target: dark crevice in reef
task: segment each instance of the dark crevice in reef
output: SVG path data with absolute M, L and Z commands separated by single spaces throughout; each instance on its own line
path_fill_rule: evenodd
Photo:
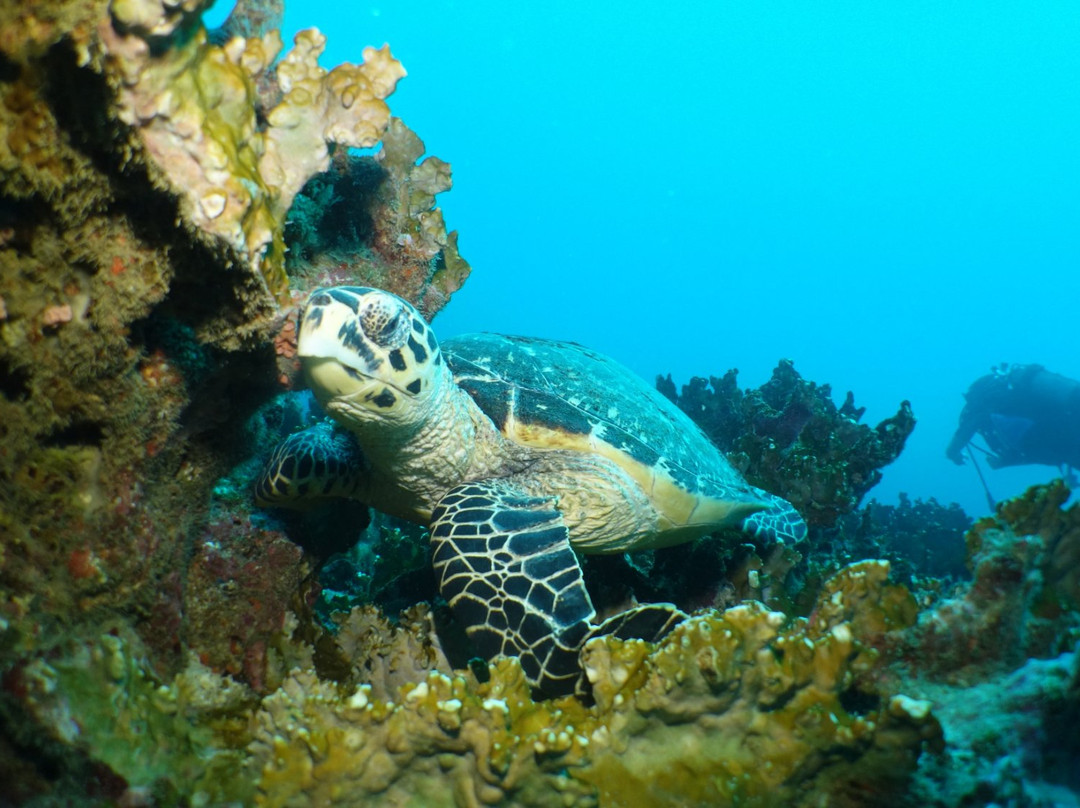
M 20 67 L 5 54 L 0 53 L 0 82 L 9 83 L 13 82 L 18 79 L 21 73 Z
M 67 426 L 56 430 L 42 439 L 41 444 L 46 447 L 91 446 L 101 448 L 104 438 L 104 430 L 101 424 L 89 421 L 77 421 Z
M 58 124 L 66 133 L 72 146 L 87 156 L 98 170 L 107 175 L 113 175 L 121 171 L 125 164 L 123 146 L 126 142 L 119 123 L 109 118 L 108 113 L 112 106 L 112 93 L 103 75 L 87 68 L 79 68 L 73 45 L 65 41 L 51 47 L 44 61 L 46 81 L 42 93 Z
M 332 253 L 337 250 L 354 250 L 358 244 L 371 244 L 376 229 L 370 210 L 376 200 L 378 191 L 388 176 L 387 170 L 369 156 L 351 155 L 342 150 L 336 152 L 328 170 L 311 178 L 298 194 L 284 230 L 284 238 L 289 250 L 285 259 L 290 267 L 324 253 Z
M 856 687 L 851 687 L 839 693 L 839 702 L 846 712 L 853 715 L 868 715 L 877 711 L 880 707 L 880 696 L 860 690 Z
M 4 247 L 22 253 L 31 251 L 35 229 L 43 222 L 49 219 L 51 215 L 50 209 L 38 199 L 16 199 L 0 194 L 0 230 L 5 231 Z
M 52 112 L 73 147 L 85 155 L 109 182 L 112 200 L 106 213 L 112 219 L 128 222 L 138 240 L 147 248 L 165 247 L 176 276 L 164 275 L 171 291 L 165 304 L 172 315 L 197 330 L 219 333 L 223 323 L 234 323 L 238 327 L 250 324 L 251 314 L 237 303 L 247 297 L 259 296 L 256 287 L 261 281 L 249 271 L 222 272 L 222 264 L 228 264 L 224 247 L 212 247 L 174 224 L 184 218 L 177 197 L 159 188 L 143 163 L 129 158 L 131 133 L 106 113 L 113 105 L 112 92 L 103 76 L 91 70 L 78 68 L 75 54 L 69 43 L 60 43 L 51 49 L 46 60 L 47 76 L 64 78 L 46 81 L 45 95 Z
M 0 807 L 35 804 L 75 804 L 69 794 L 83 797 L 116 799 L 126 791 L 126 783 L 103 764 L 94 762 L 75 747 L 32 731 L 35 723 L 26 710 L 13 699 L 5 695 L 0 697 L 0 781 L 6 785 L 0 798 Z
M 774 701 L 767 703 L 761 703 L 760 708 L 763 713 L 768 713 L 778 711 L 782 709 L 789 704 L 798 692 L 797 688 L 793 687 L 778 696 Z
M 273 373 L 272 349 L 268 346 L 249 352 L 227 352 L 201 341 L 193 324 L 186 316 L 192 313 L 188 307 L 174 305 L 178 295 L 174 284 L 171 294 L 146 317 L 132 324 L 131 341 L 144 356 L 163 355 L 170 366 L 182 376 L 188 401 L 180 417 L 180 435 L 201 442 L 213 453 L 233 462 L 243 458 L 250 446 L 242 426 L 255 410 L 278 390 Z
M 12 402 L 21 402 L 28 399 L 30 392 L 30 382 L 31 374 L 26 368 L 13 366 L 5 357 L 0 356 L 0 396 Z

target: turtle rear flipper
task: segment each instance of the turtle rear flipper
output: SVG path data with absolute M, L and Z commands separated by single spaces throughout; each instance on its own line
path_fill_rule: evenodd
M 805 539 L 807 534 L 807 525 L 797 510 L 786 500 L 760 489 L 754 489 L 758 496 L 768 504 L 767 508 L 750 515 L 742 523 L 742 529 L 755 536 L 768 539 L 779 543 L 796 544 Z
M 487 660 L 499 655 L 518 657 L 529 682 L 550 696 L 571 693 L 580 674 L 579 651 L 596 613 L 583 582 L 581 569 L 570 545 L 568 530 L 553 498 L 526 496 L 516 491 L 506 479 L 462 484 L 445 495 L 433 512 L 431 530 L 433 567 L 441 592 L 479 651 Z
M 291 435 L 277 446 L 256 480 L 254 490 L 256 504 L 263 507 L 305 508 L 329 498 L 349 497 L 355 493 L 366 473 L 367 464 L 354 438 L 347 432 L 327 420 Z
M 590 629 L 582 644 L 598 636 L 612 636 L 622 640 L 637 639 L 653 642 L 657 642 L 662 639 L 677 625 L 689 616 L 673 604 L 663 602 L 642 604 L 616 614 L 594 627 Z

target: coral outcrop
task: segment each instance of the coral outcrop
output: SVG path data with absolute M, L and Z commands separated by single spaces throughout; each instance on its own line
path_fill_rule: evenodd
M 985 675 L 1013 669 L 1029 658 L 1045 659 L 1075 650 L 1080 642 L 1080 506 L 1061 509 L 1070 494 L 1062 481 L 1032 488 L 1023 496 L 1000 504 L 996 515 L 979 520 L 967 534 L 968 560 L 973 580 L 922 614 L 917 627 L 912 629 L 910 663 L 924 674 L 957 682 L 977 681 Z
M 99 637 L 114 636 L 140 651 L 136 666 L 155 682 L 171 682 L 193 654 L 259 692 L 277 689 L 293 658 L 281 639 L 288 608 L 302 609 L 314 562 L 276 526 L 256 524 L 236 497 L 210 505 L 219 480 L 250 451 L 243 424 L 278 388 L 289 361 L 288 304 L 319 276 L 285 277 L 284 224 L 299 190 L 330 163 L 332 151 L 380 142 L 390 117 L 385 100 L 403 71 L 386 48 L 367 50 L 364 63 L 325 70 L 316 63 L 325 41 L 317 31 L 302 32 L 287 56 L 273 65 L 281 37 L 252 18 L 248 37 L 209 37 L 199 18 L 206 1 L 74 0 L 0 4 L 0 675 L 0 783 L 26 785 L 15 800 L 89 794 L 99 784 L 105 799 L 120 781 L 113 763 L 124 747 L 97 756 L 73 750 L 79 727 L 45 738 L 24 717 L 33 687 L 50 688 L 47 678 L 29 687 L 43 659 L 87 660 Z M 338 270 L 352 283 L 382 282 L 406 294 L 419 287 L 395 280 L 394 272 L 351 266 Z M 406 169 L 377 186 L 387 196 L 411 180 Z M 460 282 L 424 299 L 434 312 Z M 448 187 L 449 166 L 440 162 L 442 183 L 423 185 L 433 194 Z M 55 685 L 76 701 L 73 679 Z
M 464 282 L 471 269 L 457 251 L 457 232 L 447 232 L 440 209 L 435 206 L 435 196 L 451 187 L 451 166 L 434 156 L 423 158 L 425 147 L 419 137 L 397 118 L 391 118 L 378 153 L 373 157 L 343 154 L 334 160 L 330 171 L 313 179 L 296 200 L 286 231 L 290 271 L 299 275 L 316 275 L 347 283 L 351 273 L 361 272 L 370 285 L 385 289 L 411 300 L 429 320 Z
M 943 724 L 949 757 L 922 761 L 913 794 L 942 805 L 998 804 L 1042 806 L 1080 805 L 1080 783 L 1075 762 L 1080 756 L 1080 738 L 1075 729 L 1080 713 L 1080 513 L 1080 505 L 1062 508 L 1070 493 L 1061 480 L 999 505 L 996 515 L 979 520 L 967 535 L 972 581 L 963 583 L 921 613 L 916 624 L 891 636 L 887 653 L 894 661 L 889 678 L 907 693 L 933 701 Z
M 371 610 L 357 610 L 345 620 L 331 651 L 306 652 L 293 620 L 278 643 L 294 648 L 293 670 L 276 689 L 262 697 L 193 661 L 170 681 L 160 681 L 144 666 L 133 638 L 109 633 L 18 669 L 15 677 L 27 710 L 57 738 L 110 767 L 124 784 L 118 798 L 141 794 L 172 803 L 240 801 L 265 806 L 334 805 L 523 806 L 782 805 L 859 804 L 855 795 L 871 795 L 883 805 L 914 770 L 921 753 L 939 746 L 941 733 L 928 703 L 878 689 L 879 646 L 885 634 L 911 622 L 914 607 L 904 588 L 887 584 L 887 564 L 864 561 L 830 580 L 811 619 L 790 620 L 754 602 L 689 619 L 659 645 L 601 637 L 588 643 L 582 659 L 595 701 L 591 707 L 574 698 L 536 702 L 515 660 L 500 660 L 477 675 L 449 669 L 427 610 L 413 609 L 396 628 Z M 336 682 L 319 672 L 336 664 L 343 674 Z M 245 772 L 243 777 L 222 777 L 227 770 Z
M 896 414 L 872 428 L 859 422 L 864 410 L 856 407 L 850 391 L 839 409 L 832 400 L 830 387 L 803 380 L 789 360 L 780 361 L 770 380 L 756 390 L 739 390 L 736 370 L 730 370 L 721 378 L 694 378 L 678 393 L 670 376 L 657 379 L 657 388 L 692 418 L 750 482 L 790 501 L 811 526 L 832 526 L 841 515 L 854 511 L 865 494 L 882 479 L 880 469 L 897 458 L 916 422 L 909 403 L 904 400 Z
M 276 66 L 274 75 L 280 98 L 262 108 L 255 87 L 283 47 L 279 32 L 272 30 L 256 38 L 235 37 L 221 45 L 212 44 L 197 19 L 203 3 L 189 2 L 176 6 L 129 0 L 112 4 L 110 18 L 98 25 L 106 73 L 115 86 L 119 119 L 133 128 L 147 155 L 152 176 L 180 198 L 183 220 L 227 244 L 263 277 L 271 293 L 282 297 L 287 290 L 282 234 L 285 218 L 296 194 L 310 178 L 329 167 L 331 143 L 342 147 L 371 147 L 379 141 L 390 117 L 385 101 L 405 72 L 387 49 L 366 48 L 362 65 L 341 65 L 328 72 L 317 64 L 326 38 L 314 29 L 298 33 L 293 47 Z

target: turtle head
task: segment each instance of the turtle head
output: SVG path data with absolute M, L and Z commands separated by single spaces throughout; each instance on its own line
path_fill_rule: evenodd
M 310 296 L 301 315 L 298 340 L 298 353 L 311 389 L 324 408 L 339 420 L 352 427 L 371 422 L 404 424 L 425 417 L 425 405 L 441 382 L 445 368 L 437 342 L 431 330 L 418 311 L 406 301 L 385 291 L 363 287 L 341 286 L 315 290 Z

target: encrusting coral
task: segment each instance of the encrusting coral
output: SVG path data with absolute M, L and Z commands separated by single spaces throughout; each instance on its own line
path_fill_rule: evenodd
M 282 234 L 285 218 L 295 196 L 310 178 L 330 166 L 329 143 L 347 147 L 371 147 L 379 141 L 390 117 L 385 100 L 405 72 L 387 49 L 366 48 L 362 65 L 340 65 L 329 72 L 317 65 L 326 38 L 314 29 L 299 32 L 293 48 L 274 69 L 281 100 L 262 111 L 266 124 L 260 124 L 255 104 L 256 82 L 275 60 L 283 44 L 277 30 L 256 38 L 235 37 L 221 46 L 209 42 L 205 29 L 196 22 L 203 3 L 190 1 L 175 7 L 146 0 L 113 2 L 111 18 L 99 26 L 108 74 L 118 81 L 119 118 L 132 127 L 144 144 L 150 166 L 183 201 L 184 220 L 223 240 L 260 272 L 272 293 L 281 297 L 287 291 Z
M 499 659 L 481 677 L 448 669 L 426 609 L 414 609 L 395 627 L 368 609 L 351 614 L 334 644 L 348 672 L 340 682 L 320 676 L 318 658 L 293 638 L 295 667 L 276 690 L 262 697 L 193 661 L 169 683 L 159 683 L 139 659 L 134 638 L 109 634 L 18 670 L 17 681 L 37 722 L 121 775 L 129 793 L 151 793 L 169 802 L 219 802 L 230 798 L 265 806 L 334 805 L 525 806 L 800 805 L 847 804 L 849 789 L 887 801 L 891 790 L 912 772 L 922 750 L 939 746 L 941 733 L 927 703 L 877 689 L 882 636 L 911 622 L 914 605 L 904 589 L 887 584 L 888 565 L 873 561 L 850 566 L 829 582 L 811 619 L 790 620 L 754 602 L 690 618 L 658 645 L 609 637 L 593 639 L 582 659 L 596 704 L 589 706 L 574 698 L 535 702 L 516 660 Z M 246 772 L 243 777 L 220 777 L 229 768 Z M 295 637 L 295 620 L 285 631 Z

